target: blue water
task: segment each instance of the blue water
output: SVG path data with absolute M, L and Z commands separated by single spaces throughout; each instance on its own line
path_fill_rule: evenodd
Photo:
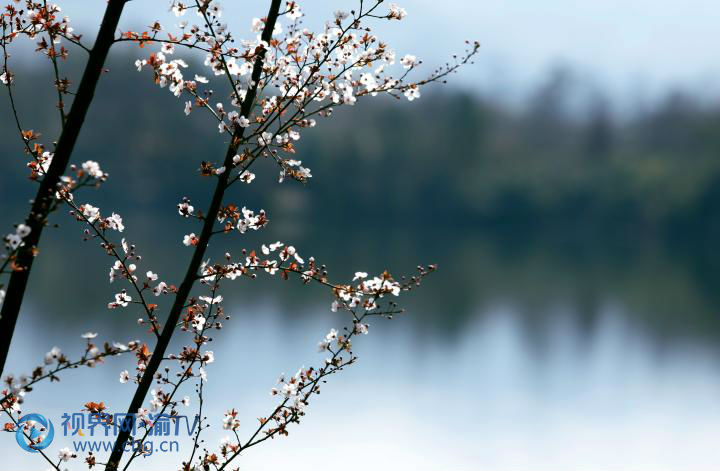
M 658 341 L 632 324 L 624 304 L 608 299 L 599 303 L 595 328 L 589 336 L 579 333 L 571 304 L 556 303 L 545 323 L 542 344 L 533 341 L 524 317 L 512 299 L 478 303 L 462 332 L 449 338 L 422 331 L 419 319 L 407 318 L 372 322 L 370 334 L 354 343 L 360 362 L 334 377 L 311 404 L 304 422 L 290 430 L 290 436 L 272 440 L 248 451 L 237 463 L 251 469 L 296 466 L 318 469 L 335 469 L 343 461 L 355 469 L 482 467 L 487 469 L 526 465 L 536 468 L 633 466 L 675 468 L 720 465 L 714 437 L 720 414 L 720 381 L 715 350 L 682 340 L 658 350 Z M 222 413 L 233 406 L 240 411 L 241 436 L 253 430 L 258 416 L 266 416 L 276 402 L 268 393 L 278 375 L 322 361 L 314 346 L 330 327 L 340 327 L 340 319 L 323 304 L 301 306 L 289 317 L 281 306 L 268 299 L 254 303 L 233 318 L 213 346 L 217 361 L 208 368 L 209 380 L 206 386 L 206 411 L 212 425 L 204 439 L 215 446 L 223 436 Z M 131 368 L 130 359 L 113 359 L 97 369 L 69 372 L 60 383 L 40 385 L 28 398 L 24 412 L 41 412 L 58 424 L 62 413 L 79 410 L 84 402 L 104 400 L 111 409 L 127 407 L 133 387 L 118 383 L 119 370 Z M 79 342 L 52 333 L 62 324 L 30 310 L 20 327 L 22 341 L 15 343 L 11 360 L 17 365 L 30 363 L 35 345 L 58 345 L 69 350 Z M 45 463 L 18 448 L 11 433 L 0 438 L 0 452 L 14 469 L 44 469 Z M 137 469 L 173 468 L 190 453 L 189 442 L 180 438 L 180 453 L 156 453 L 137 462 Z M 73 445 L 59 432 L 49 450 L 54 457 L 60 447 Z M 35 328 L 40 320 L 49 324 L 42 331 Z

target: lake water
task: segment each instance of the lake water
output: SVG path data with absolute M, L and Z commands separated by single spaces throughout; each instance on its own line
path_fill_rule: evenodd
M 469 230 L 463 236 L 398 234 L 390 243 L 357 236 L 342 249 L 310 234 L 295 245 L 308 247 L 340 277 L 351 275 L 355 268 L 379 271 L 387 266 L 411 271 L 416 262 L 438 262 L 441 270 L 405 299 L 409 313 L 390 321 L 372 321 L 370 334 L 353 343 L 360 362 L 332 378 L 311 404 L 303 424 L 290 428 L 290 435 L 252 448 L 237 463 L 246 468 L 357 469 L 481 467 L 489 469 L 523 465 L 538 468 L 634 466 L 685 469 L 691 466 L 720 466 L 715 440 L 720 419 L 720 364 L 717 277 L 705 257 L 661 247 L 628 248 L 489 240 Z M 212 343 L 217 361 L 209 367 L 205 409 L 212 425 L 205 438 L 214 447 L 223 436 L 222 413 L 233 406 L 239 411 L 241 437 L 255 427 L 257 417 L 267 415 L 276 401 L 268 394 L 278 375 L 323 361 L 315 346 L 329 328 L 343 326 L 338 314 L 329 312 L 330 297 L 321 288 L 283 284 L 279 295 L 274 291 L 280 280 L 244 282 L 226 286 L 226 308 L 233 317 Z M 77 256 L 82 248 L 68 242 L 62 255 L 41 262 L 36 275 L 39 282 L 21 319 L 8 370 L 25 372 L 55 344 L 77 356 L 81 333 L 93 329 L 104 339 L 144 338 L 131 313 L 103 309 L 113 290 L 105 282 L 105 268 L 64 276 L 64 261 Z M 42 383 L 28 398 L 24 411 L 43 413 L 58 426 L 62 413 L 78 411 L 85 402 L 104 400 L 112 410 L 125 411 L 133 388 L 118 382 L 119 371 L 132 368 L 130 359 L 118 358 L 97 369 L 73 371 L 62 376 L 61 383 Z M 4 467 L 44 469 L 46 463 L 18 448 L 11 433 L 0 439 Z M 137 462 L 137 469 L 175 468 L 190 453 L 189 441 L 180 439 L 180 453 L 156 453 Z M 176 262 L 159 246 L 147 257 L 171 266 Z M 57 432 L 51 455 L 71 441 Z M 346 273 L 332 267 L 354 267 Z

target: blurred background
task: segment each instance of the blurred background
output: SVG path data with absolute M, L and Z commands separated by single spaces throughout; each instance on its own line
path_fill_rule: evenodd
M 465 467 L 662 466 L 666 468 L 720 465 L 716 442 L 720 411 L 720 263 L 715 246 L 720 229 L 720 69 L 707 47 L 718 42 L 720 5 L 713 1 L 556 2 L 450 0 L 443 3 L 407 0 L 408 19 L 375 30 L 402 54 L 410 52 L 423 59 L 428 72 L 462 49 L 464 38 L 482 41 L 480 57 L 443 86 L 426 89 L 419 103 L 378 99 L 340 110 L 301 138 L 297 157 L 314 172 L 309 184 L 277 183 L 277 169 L 268 161 L 258 166 L 256 184 L 235 190 L 236 202 L 268 211 L 271 223 L 265 230 L 216 243 L 214 255 L 277 240 L 291 242 L 304 257 L 313 255 L 339 279 L 351 278 L 354 271 L 412 273 L 417 264 L 438 263 L 440 270 L 403 301 L 408 313 L 389 322 L 372 322 L 370 335 L 354 343 L 360 362 L 332 379 L 310 407 L 305 423 L 290 430 L 290 435 L 250 450 L 238 463 L 251 469 L 287 466 L 328 470 L 348 461 L 353 469 Z M 180 244 L 182 235 L 199 229 L 177 215 L 175 205 L 186 195 L 198 209 L 207 207 L 212 182 L 196 175 L 200 160 L 220 160 L 226 144 L 200 112 L 185 118 L 182 102 L 153 84 L 149 73 L 137 73 L 131 63 L 148 52 L 124 44 L 114 48 L 73 161 L 98 160 L 111 179 L 99 190 L 85 190 L 76 197 L 124 216 L 127 237 L 145 258 L 140 270 L 152 269 L 167 281 L 177 283 L 191 252 Z M 208 444 L 223 438 L 222 412 L 237 407 L 245 433 L 276 403 L 268 394 L 278 375 L 323 361 L 315 346 L 329 328 L 345 325 L 329 308 L 331 298 L 320 288 L 262 279 L 225 285 L 226 308 L 233 317 L 212 343 L 218 361 L 209 368 Z M 54 344 L 77 357 L 84 331 L 99 331 L 99 340 L 149 339 L 130 311 L 105 309 L 117 287 L 106 282 L 110 261 L 93 242 L 82 242 L 82 227 L 60 210 L 52 219 L 60 227 L 46 232 L 11 352 L 8 371 L 26 373 Z M 125 411 L 133 389 L 117 382 L 119 371 L 133 368 L 131 359 L 113 359 L 97 371 L 73 371 L 58 384 L 40 384 L 24 406 L 59 423 L 61 413 L 80 410 L 85 402 L 104 400 L 112 410 Z M 49 64 L 26 47 L 15 50 L 18 98 L 24 125 L 52 140 L 57 130 Z M 26 181 L 25 161 L 4 96 L 0 97 L 1 212 L 6 229 L 23 218 L 36 187 Z M 175 20 L 163 2 L 130 1 L 122 29 L 142 29 L 157 18 L 170 25 Z M 63 8 L 90 40 L 105 2 L 64 1 Z M 250 18 L 264 15 L 264 1 L 225 6 L 230 27 L 249 34 Z M 0 441 L 1 454 L 14 466 L 36 469 L 44 464 L 18 448 L 9 434 Z M 313 1 L 306 9 L 308 25 L 319 25 L 337 9 L 353 9 L 354 2 Z M 139 470 L 178 465 L 178 455 L 157 453 L 139 463 Z M 78 82 L 80 61 L 70 58 L 64 68 Z M 70 443 L 58 435 L 50 451 Z M 188 441 L 181 443 L 181 460 L 190 454 Z

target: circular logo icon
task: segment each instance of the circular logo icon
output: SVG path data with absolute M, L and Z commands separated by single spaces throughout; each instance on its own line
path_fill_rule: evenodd
M 16 440 L 19 446 L 26 451 L 34 453 L 46 448 L 50 445 L 54 437 L 54 430 L 52 422 L 40 414 L 32 413 L 20 418 L 18 422 L 18 428 L 16 432 Z M 33 422 L 30 424 L 27 422 Z

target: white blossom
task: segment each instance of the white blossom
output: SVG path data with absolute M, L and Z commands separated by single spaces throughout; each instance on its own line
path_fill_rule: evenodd
M 17 234 L 8 234 L 5 238 L 6 245 L 12 250 L 16 249 L 22 245 L 22 238 Z
M 223 296 L 219 295 L 213 298 L 204 296 L 200 296 L 199 299 L 200 300 L 207 303 L 211 305 L 221 303 L 223 300 Z
M 127 307 L 132 300 L 132 299 L 125 291 L 115 294 L 115 302 L 109 303 L 108 306 L 109 309 L 114 309 L 118 307 Z
M 293 3 L 292 8 L 288 11 L 287 16 L 290 20 L 294 20 L 298 19 L 303 16 L 303 14 L 298 4 L 297 3 Z
M 88 174 L 94 178 L 99 179 L 104 178 L 105 174 L 100 168 L 98 162 L 89 160 L 82 164 L 82 169 Z
M 234 409 L 226 412 L 223 419 L 223 429 L 228 430 L 237 430 L 240 426 L 240 422 L 237 418 L 237 411 Z
M 56 346 L 55 346 L 47 353 L 46 354 L 44 360 L 45 364 L 51 364 L 59 359 L 61 355 L 61 350 Z
M 30 227 L 26 225 L 21 223 L 20 225 L 19 223 L 16 229 L 16 235 L 20 237 L 20 238 L 24 238 L 31 233 L 31 229 Z
M 83 215 L 87 218 L 88 222 L 92 223 L 96 221 L 100 217 L 99 208 L 93 206 L 89 204 L 85 204 L 80 207 Z
M 260 33 L 263 31 L 264 27 L 264 21 L 258 18 L 253 18 L 252 20 L 251 27 L 251 31 L 256 33 Z
M 65 447 L 65 448 L 60 449 L 58 453 L 58 458 L 62 461 L 66 462 L 70 460 L 72 458 L 76 458 L 74 457 L 78 456 L 71 452 L 70 448 Z
M 182 216 L 187 217 L 193 215 L 194 210 L 193 206 L 189 204 L 189 201 L 185 200 L 183 202 L 177 205 L 178 209 L 178 213 Z
M 395 19 L 400 20 L 406 17 L 407 13 L 405 9 L 400 7 L 395 3 L 390 3 L 389 6 L 390 13 L 389 16 L 391 19 Z
M 255 178 L 255 174 L 247 170 L 244 170 L 243 172 L 238 175 L 238 178 L 245 183 L 250 184 Z
M 172 8 L 171 9 L 172 11 L 175 15 L 177 17 L 183 16 L 186 12 L 187 10 L 187 6 L 182 2 L 173 2 Z
M 410 87 L 404 92 L 404 96 L 409 100 L 407 101 L 412 101 L 418 98 L 420 98 L 421 95 L 419 89 L 416 87 Z
M 416 56 L 408 54 L 407 54 L 401 58 L 400 62 L 403 66 L 403 67 L 407 69 L 411 68 L 417 64 L 417 60 Z
M 152 289 L 153 293 L 156 297 L 166 292 L 167 288 L 167 284 L 165 282 L 161 281 L 157 286 Z
M 5 85 L 13 84 L 14 78 L 9 72 L 5 72 L 1 74 L 0 75 L 0 81 Z
M 198 240 L 195 234 L 191 233 L 192 234 L 185 235 L 183 238 L 183 245 L 187 246 L 194 245 L 196 244 Z
M 287 398 L 297 395 L 297 387 L 298 389 L 297 383 L 293 382 L 288 382 L 283 384 L 282 389 L 282 394 Z
M 119 232 L 123 232 L 125 227 L 123 223 L 122 219 L 120 215 L 115 213 L 111 213 L 113 214 L 105 220 L 108 225 L 108 227 Z
M 193 327 L 196 331 L 202 331 L 206 321 L 205 317 L 201 314 L 196 314 L 193 318 L 191 322 L 191 323 Z
M 364 334 L 364 335 L 368 334 L 368 325 L 364 324 L 360 322 L 356 322 L 354 326 L 354 333 L 359 334 Z
M 207 364 L 213 363 L 214 361 L 214 355 L 213 351 L 205 351 L 203 355 L 203 361 Z
M 268 146 L 272 144 L 273 134 L 269 132 L 263 132 L 259 138 L 258 136 L 258 143 L 262 146 Z

